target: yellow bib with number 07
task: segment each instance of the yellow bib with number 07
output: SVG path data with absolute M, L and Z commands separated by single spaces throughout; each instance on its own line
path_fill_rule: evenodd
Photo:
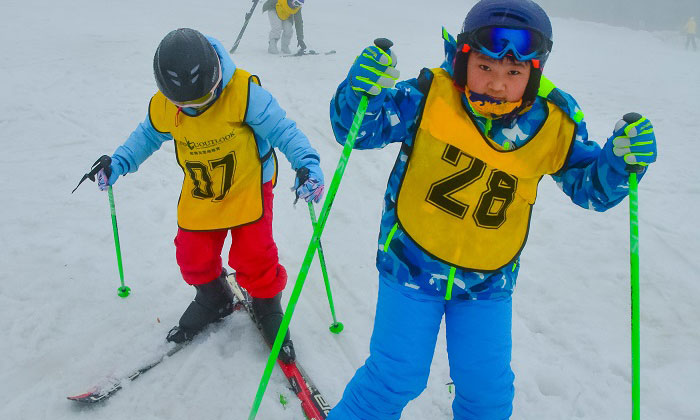
M 250 223 L 259 219 L 263 215 L 262 192 L 262 167 L 253 131 L 245 122 L 249 84 L 251 80 L 259 84 L 258 78 L 243 70 L 237 68 L 232 78 L 223 89 L 219 98 L 207 109 L 195 118 L 182 113 L 160 91 L 152 98 L 149 108 L 151 122 L 157 131 L 170 133 L 174 138 L 177 161 L 185 174 L 178 206 L 178 224 L 182 229 L 200 231 L 224 229 Z

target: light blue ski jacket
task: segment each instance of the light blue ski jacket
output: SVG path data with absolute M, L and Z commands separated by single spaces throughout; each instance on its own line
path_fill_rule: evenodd
M 283 152 L 295 171 L 309 165 L 319 164 L 320 158 L 318 154 L 311 146 L 307 138 L 297 127 L 295 122 L 287 118 L 285 112 L 270 93 L 256 83 L 250 83 L 249 90 L 248 109 L 245 122 L 252 128 L 256 139 L 259 154 L 263 160 L 263 183 L 271 181 L 275 173 L 275 159 L 271 148 L 277 148 Z M 110 185 L 115 183 L 119 175 L 136 172 L 141 164 L 165 142 L 173 139 L 170 134 L 158 132 L 151 123 L 148 114 L 144 121 L 140 123 L 127 139 L 124 144 L 118 147 L 112 157 L 112 174 L 110 178 Z M 219 56 L 222 67 L 222 82 L 224 86 L 231 80 L 236 68 L 234 63 L 224 46 L 215 38 L 207 37 Z
M 385 195 L 379 236 L 376 264 L 381 276 L 432 295 L 445 295 L 450 266 L 435 259 L 424 252 L 397 224 L 396 205 L 398 190 L 407 165 L 408 151 L 413 144 L 424 94 L 419 87 L 418 78 L 399 82 L 393 90 L 384 89 L 380 95 L 371 99 L 355 144 L 355 149 L 377 149 L 396 142 L 403 143 L 390 177 Z M 583 114 L 573 97 L 556 87 L 546 98 L 538 97 L 531 109 L 507 126 L 500 120 L 489 120 L 475 115 L 480 130 L 502 146 L 507 141 L 517 148 L 529 141 L 546 117 L 546 101 L 552 101 L 576 122 L 576 137 L 569 156 L 563 168 L 552 176 L 559 187 L 579 206 L 597 211 L 604 211 L 616 205 L 628 195 L 627 175 L 622 159 L 613 155 L 611 146 L 607 144 L 602 150 L 596 142 L 589 141 Z M 452 297 L 473 300 L 501 298 L 512 294 L 519 270 L 519 254 L 509 264 L 497 271 L 481 272 L 457 269 L 454 278 Z M 344 144 L 360 99 L 345 79 L 339 86 L 330 104 L 331 124 L 338 143 Z M 446 58 L 441 67 L 453 75 L 452 63 L 456 48 L 455 39 L 444 32 Z

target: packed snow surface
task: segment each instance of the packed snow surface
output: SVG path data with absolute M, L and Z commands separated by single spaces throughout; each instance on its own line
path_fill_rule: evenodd
M 122 374 L 153 356 L 195 293 L 182 281 L 174 258 L 175 212 L 182 176 L 171 144 L 166 144 L 135 173 L 121 179 L 114 187 L 126 282 L 133 292 L 126 300 L 116 296 L 119 283 L 107 195 L 88 182 L 71 196 L 71 189 L 101 154 L 111 154 L 145 116 L 150 96 L 155 92 L 151 58 L 160 39 L 175 27 L 194 27 L 231 46 L 252 3 L 246 0 L 197 2 L 4 0 L 0 20 L 0 131 L 2 138 L 0 232 L 0 413 L 1 419 L 246 419 L 269 352 L 244 313 L 235 314 L 202 335 L 193 344 L 132 383 L 101 407 L 84 407 L 65 400 L 112 374 Z M 556 44 L 545 71 L 551 80 L 577 98 L 586 116 L 591 138 L 603 144 L 618 119 L 631 110 L 645 114 L 655 124 L 660 156 L 640 185 L 642 417 L 646 419 L 700 419 L 700 355 L 700 280 L 698 211 L 700 203 L 699 143 L 700 54 L 683 51 L 683 37 L 672 33 L 650 33 L 573 20 L 553 19 Z M 630 330 L 628 201 L 603 214 L 575 207 L 548 177 L 542 182 L 514 299 L 512 364 L 516 375 L 515 419 L 622 419 L 630 417 Z M 237 65 L 257 75 L 319 150 L 329 183 L 342 149 L 334 140 L 328 117 L 329 100 L 357 54 L 377 36 L 393 39 L 403 78 L 415 77 L 421 68 L 438 66 L 442 59 L 441 25 L 455 34 L 473 1 L 428 2 L 392 0 L 307 1 L 304 10 L 306 44 L 318 51 L 337 50 L 335 55 L 282 58 L 266 54 L 269 20 L 257 8 L 234 59 Z M 395 144 L 383 150 L 353 152 L 322 238 L 339 318 L 346 330 L 336 336 L 327 331 L 331 320 L 318 263 L 314 263 L 290 326 L 300 361 L 330 403 L 337 403 L 347 382 L 367 356 L 377 291 L 376 242 L 384 187 L 398 149 Z M 283 156 L 275 201 L 275 235 L 289 278 L 287 301 L 312 232 L 306 205 L 292 206 L 293 173 Z M 451 419 L 445 339 L 438 339 L 428 388 L 404 410 L 403 419 Z M 258 419 L 303 419 L 302 414 L 281 373 L 275 370 Z M 285 410 L 278 402 L 280 392 L 292 402 Z

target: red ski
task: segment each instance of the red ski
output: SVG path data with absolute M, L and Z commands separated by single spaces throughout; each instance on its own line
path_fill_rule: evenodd
M 319 420 L 326 419 L 331 408 L 317 388 L 305 373 L 299 364 L 295 362 L 288 364 L 283 363 L 278 358 L 278 364 L 289 383 L 291 389 L 297 396 L 301 403 L 302 409 L 306 417 L 310 420 Z M 255 324 L 258 325 L 252 310 L 252 299 L 248 293 L 244 289 L 239 286 L 235 280 L 235 274 L 228 274 L 227 279 L 232 288 L 238 304 L 246 310 Z
M 299 364 L 295 362 L 286 364 L 278 360 L 278 364 L 289 383 L 291 389 L 301 402 L 301 407 L 306 417 L 310 420 L 319 420 L 326 419 L 331 407 L 306 374 Z M 123 384 L 132 381 L 192 343 L 188 341 L 177 345 L 167 344 L 157 357 L 135 369 L 130 373 L 122 377 L 113 377 L 107 378 L 99 385 L 93 387 L 85 393 L 67 397 L 70 400 L 80 403 L 92 404 L 101 402 L 106 400 L 123 388 Z M 229 274 L 227 278 L 234 292 L 236 299 L 234 311 L 245 310 L 257 326 L 252 309 L 252 299 L 245 290 L 238 285 L 235 280 L 235 274 Z

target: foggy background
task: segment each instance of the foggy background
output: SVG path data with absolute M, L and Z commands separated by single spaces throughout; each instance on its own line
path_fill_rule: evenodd
M 700 17 L 700 0 L 559 0 L 536 0 L 551 16 L 566 17 L 609 24 L 617 26 L 624 26 L 634 29 L 657 30 L 670 30 L 680 32 L 690 16 L 694 16 L 697 21 Z

